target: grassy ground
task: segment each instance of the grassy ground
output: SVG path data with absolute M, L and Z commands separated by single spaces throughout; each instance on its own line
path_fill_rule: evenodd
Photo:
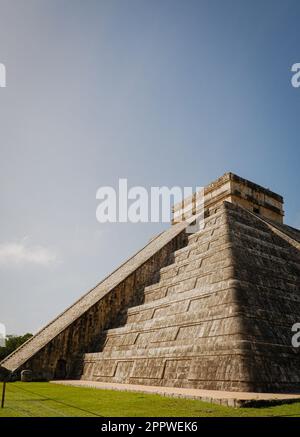
M 0 410 L 0 417 L 35 417 L 82 416 L 99 417 L 127 416 L 148 417 L 155 416 L 159 417 L 182 416 L 190 417 L 235 416 L 300 416 L 300 402 L 284 405 L 262 408 L 241 408 L 237 409 L 215 405 L 195 400 L 169 398 L 155 395 L 84 388 L 70 387 L 45 383 L 17 383 L 7 383 L 5 408 Z

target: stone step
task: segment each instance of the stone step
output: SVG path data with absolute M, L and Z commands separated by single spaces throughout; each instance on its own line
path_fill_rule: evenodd
M 167 304 L 166 302 L 148 310 L 148 318 L 144 313 L 142 319 L 136 318 L 131 318 L 131 321 L 127 321 L 125 325 L 107 330 L 104 332 L 111 334 L 142 330 L 145 329 L 151 329 L 156 327 L 160 328 L 163 326 L 173 326 L 177 319 L 179 324 L 182 322 L 189 322 L 189 318 L 192 320 L 197 315 L 200 321 L 212 318 L 210 317 L 218 317 L 221 310 L 225 311 L 226 317 L 230 315 L 224 310 L 223 306 L 229 305 L 235 308 L 234 301 L 234 291 L 230 288 L 211 293 L 202 293 L 198 291 L 198 296 L 196 296 L 194 292 L 194 297 L 186 297 L 180 301 L 173 301 Z M 188 291 L 186 294 L 192 295 Z
M 224 332 L 231 334 L 239 332 L 239 314 L 235 308 L 230 307 L 226 304 L 221 307 L 208 310 L 204 309 L 201 311 L 187 311 L 184 313 L 162 317 L 147 321 L 130 325 L 123 328 L 122 327 L 106 331 L 103 335 L 105 342 L 103 352 L 109 348 L 115 349 L 125 347 L 137 346 L 146 348 L 155 343 L 157 346 L 163 342 L 170 342 L 173 344 L 181 340 L 187 343 L 192 342 L 197 338 L 202 337 L 209 337 L 217 334 L 220 335 Z M 223 309 L 224 313 L 219 312 Z
M 290 302 L 291 307 L 292 307 L 300 302 L 300 288 L 291 284 L 285 284 L 285 287 L 281 289 L 271 285 L 266 286 L 262 284 L 254 286 L 250 282 L 233 279 L 230 279 L 225 281 L 221 281 L 217 284 L 200 284 L 197 288 L 184 292 L 176 294 L 171 294 L 165 297 L 135 306 L 128 308 L 127 313 L 128 316 L 142 314 L 145 312 L 149 313 L 157 308 L 161 305 L 164 305 L 179 302 L 186 299 L 218 292 L 227 289 L 232 289 L 238 287 L 242 294 L 247 297 L 247 300 L 251 300 L 252 307 L 261 298 L 269 300 L 267 307 L 271 304 L 272 301 L 282 301 Z M 142 320 L 147 317 L 141 315 Z M 274 290 L 276 290 L 276 295 L 274 295 Z
M 267 343 L 262 339 L 250 335 L 246 336 L 238 332 L 231 334 L 224 333 L 221 335 L 212 335 L 208 337 L 198 337 L 189 342 L 182 340 L 175 343 L 161 341 L 160 343 L 148 344 L 146 348 L 138 344 L 126 349 L 108 348 L 100 352 L 91 352 L 84 355 L 84 360 L 95 360 L 104 362 L 106 360 L 112 359 L 123 360 L 139 358 L 148 358 L 162 357 L 166 358 L 175 356 L 182 357 L 205 355 L 217 355 L 241 353 L 265 353 L 266 345 L 269 349 L 269 353 L 280 351 L 288 356 L 294 354 L 291 344 Z
M 223 380 L 227 369 L 232 372 L 232 366 L 238 369 L 241 364 L 240 354 L 243 349 L 245 349 L 244 342 L 235 337 L 232 342 L 228 336 L 228 341 L 221 343 L 219 337 L 215 346 L 211 344 L 212 350 L 208 349 L 204 343 L 199 347 L 192 345 L 187 346 L 183 345 L 175 347 L 162 347 L 147 349 L 137 349 L 133 351 L 110 351 L 110 355 L 104 353 L 92 354 L 86 354 L 84 358 L 82 375 L 80 379 L 91 379 L 101 381 L 116 381 L 120 380 L 132 383 L 142 381 L 147 384 L 168 385 L 173 384 L 178 385 L 183 379 L 187 383 L 193 381 L 193 384 L 198 381 L 202 380 L 205 375 L 205 381 L 214 379 L 217 373 Z
M 160 280 L 159 282 L 163 281 L 172 280 L 174 277 L 186 272 L 192 271 L 196 269 L 202 267 L 200 266 L 207 262 L 205 261 L 209 258 L 213 259 L 214 256 L 219 256 L 218 254 L 225 249 L 229 249 L 231 247 L 231 243 L 223 244 L 222 246 L 222 250 L 218 250 L 218 246 L 210 247 L 210 243 L 205 243 L 205 247 L 201 245 L 197 248 L 193 255 L 185 259 L 181 260 L 177 260 L 173 263 L 167 266 L 162 268 L 159 273 Z
M 235 336 L 240 338 L 240 335 L 236 334 L 231 335 L 223 335 L 222 337 L 218 336 L 223 342 L 218 342 L 218 350 L 215 346 L 212 340 L 216 339 L 217 336 L 203 337 L 195 338 L 194 341 L 181 338 L 174 340 L 170 340 L 167 338 L 163 338 L 158 341 L 151 341 L 151 343 L 145 344 L 137 342 L 137 344 L 123 345 L 119 345 L 115 347 L 109 347 L 104 349 L 99 358 L 104 359 L 110 358 L 113 356 L 117 356 L 120 358 L 127 358 L 136 356 L 137 351 L 144 351 L 144 355 L 151 356 L 154 351 L 161 349 L 165 354 L 175 347 L 174 343 L 177 348 L 186 348 L 189 346 L 193 351 L 196 347 L 198 351 L 204 353 L 209 350 L 211 353 L 225 350 L 227 351 L 232 349 L 232 337 Z M 223 339 L 227 337 L 228 341 Z M 230 342 L 230 348 L 228 345 Z
M 200 244 L 209 241 L 213 238 L 213 239 L 217 239 L 218 236 L 224 234 L 225 231 L 227 231 L 227 225 L 225 222 L 216 226 L 205 229 L 198 232 L 189 236 L 188 237 L 187 246 L 185 247 L 193 247 L 196 243 Z
M 137 321 L 141 321 L 151 319 L 159 313 L 161 308 L 169 308 L 170 314 L 178 312 L 182 312 L 180 306 L 183 305 L 186 300 L 192 301 L 208 297 L 213 293 L 215 293 L 215 299 L 221 299 L 221 295 L 216 294 L 225 291 L 232 290 L 235 281 L 223 281 L 218 284 L 206 284 L 201 287 L 177 294 L 171 294 L 163 298 L 148 302 L 128 309 L 127 312 L 127 323 L 131 323 Z M 220 304 L 225 300 L 220 300 Z
M 192 244 L 197 241 L 201 239 L 205 239 L 210 233 L 216 230 L 221 228 L 222 226 L 226 226 L 226 222 L 225 219 L 220 220 L 219 218 L 219 221 L 217 216 L 215 219 L 210 222 L 206 222 L 204 228 L 188 236 L 188 244 Z
M 135 328 L 140 330 L 139 323 L 156 319 L 161 317 L 172 316 L 181 317 L 182 313 L 198 310 L 200 316 L 204 305 L 206 316 L 214 307 L 220 307 L 225 304 L 232 304 L 236 298 L 235 291 L 236 281 L 230 280 L 215 284 L 191 290 L 183 293 L 170 295 L 164 298 L 134 307 L 128 309 L 127 314 L 124 318 L 126 322 L 122 329 L 126 328 L 130 330 Z M 268 292 L 262 287 L 256 290 L 245 288 L 241 288 L 242 284 L 240 283 L 239 288 L 241 291 L 242 295 L 239 299 L 239 306 L 242 311 L 245 306 L 250 305 L 254 319 L 258 313 L 260 317 L 279 324 L 282 318 L 282 313 L 273 309 L 269 316 L 265 315 L 268 311 L 262 311 L 262 307 L 271 308 L 269 307 L 281 308 L 285 314 L 285 318 L 290 320 L 291 327 L 293 324 L 294 316 L 289 317 L 289 313 L 293 313 L 297 307 L 300 312 L 300 296 L 294 293 L 287 298 L 286 290 L 282 291 L 276 291 L 276 298 L 273 293 Z
M 174 282 L 170 285 L 164 285 L 162 286 L 159 284 L 146 292 L 145 291 L 144 298 L 144 302 L 146 303 L 174 294 L 176 294 L 191 290 L 205 285 L 214 284 L 221 281 L 224 281 L 231 278 L 233 274 L 232 266 L 228 266 L 221 270 L 217 270 L 201 274 L 197 270 L 194 275 L 190 274 L 188 279 L 180 281 Z
M 274 234 L 268 233 L 260 229 L 254 228 L 244 223 L 236 222 L 234 230 L 231 228 L 229 232 L 231 236 L 235 236 L 240 239 L 244 239 L 256 241 L 260 242 L 267 247 L 276 249 L 280 249 L 288 254 L 292 249 L 293 255 L 299 256 L 299 251 L 287 244 L 286 240 L 282 239 Z
M 225 230 L 217 234 L 217 238 L 212 237 L 210 242 L 203 243 L 203 246 L 208 245 L 216 239 L 216 240 L 227 235 L 232 240 L 248 243 L 256 244 L 261 250 L 265 252 L 265 256 L 274 256 L 275 251 L 275 258 L 282 258 L 286 261 L 287 257 L 290 258 L 291 248 L 286 246 L 286 242 L 279 239 L 275 241 L 273 236 L 265 231 L 260 229 L 256 229 L 246 224 L 236 222 L 234 230 Z M 193 234 L 193 242 L 188 244 L 188 245 L 174 253 L 175 259 L 186 253 L 190 249 L 194 250 L 197 246 L 198 240 L 200 233 Z M 296 251 L 296 255 L 300 260 L 300 255 L 299 251 Z
M 171 314 L 161 313 L 159 317 L 143 321 L 128 324 L 123 327 L 108 330 L 104 333 L 105 343 L 102 351 L 112 348 L 115 349 L 129 349 L 137 346 L 147 348 L 153 345 L 159 346 L 163 344 L 167 346 L 178 342 L 193 342 L 197 338 L 210 337 L 224 333 L 231 335 L 237 333 L 246 335 L 246 327 L 251 324 L 256 327 L 256 334 L 255 338 L 258 339 L 264 331 L 264 338 L 268 337 L 267 331 L 271 321 L 273 326 L 276 325 L 276 335 L 270 334 L 270 340 L 276 337 L 278 343 L 282 343 L 290 345 L 290 327 L 293 323 L 293 318 L 290 317 L 290 324 L 287 325 L 289 319 L 284 317 L 278 312 L 270 318 L 267 311 L 260 311 L 259 316 L 259 322 L 256 320 L 258 315 L 255 308 L 249 310 L 245 305 L 240 305 L 238 309 L 235 301 L 214 305 L 214 296 L 210 296 L 205 299 L 191 302 L 187 301 L 181 313 Z
M 156 289 L 163 286 L 169 286 L 188 279 L 198 273 L 201 275 L 204 273 L 209 273 L 218 269 L 221 269 L 226 267 L 232 263 L 230 253 L 230 244 L 218 251 L 214 250 L 207 251 L 204 256 L 198 256 L 185 263 L 174 264 L 169 266 L 167 272 L 172 273 L 170 276 L 165 278 L 164 271 L 160 274 L 160 282 L 145 287 L 145 293 Z
M 178 261 L 160 270 L 160 281 L 145 288 L 145 298 L 146 302 L 152 299 L 164 297 L 169 291 L 172 286 L 178 285 L 177 290 L 179 292 L 192 288 L 193 281 L 196 276 L 200 278 L 209 274 L 216 273 L 219 268 L 221 270 L 231 265 L 231 255 L 227 252 L 233 244 L 228 242 L 227 246 L 223 244 L 222 252 L 224 251 L 223 261 L 220 255 L 221 251 L 216 252 L 216 248 L 209 250 L 204 254 L 194 255 L 190 260 L 189 258 L 182 261 Z M 299 282 L 297 279 L 299 276 L 300 264 L 296 262 L 288 262 L 286 258 L 286 250 L 278 248 L 277 256 L 275 255 L 266 255 L 266 247 L 263 252 L 261 246 L 265 243 L 260 243 L 260 251 L 253 249 L 253 256 L 249 255 L 251 251 L 248 244 L 247 251 L 248 251 L 247 262 L 248 266 L 258 267 L 266 272 L 272 271 L 273 278 L 284 275 L 286 281 L 297 286 Z M 290 274 L 291 266 L 296 274 Z M 276 265 L 276 271 L 277 275 L 274 276 L 274 265 Z M 240 261 L 239 259 L 236 264 L 238 269 Z M 186 285 L 184 281 L 189 281 Z M 217 258 L 221 258 L 220 262 Z
M 163 340 L 159 343 L 148 344 L 148 346 L 144 347 L 140 344 L 134 345 L 130 348 L 125 349 L 107 348 L 100 352 L 85 353 L 85 359 L 101 360 L 114 359 L 142 358 L 157 357 L 164 357 L 173 356 L 174 353 L 179 354 L 176 356 L 192 356 L 196 353 L 199 354 L 213 355 L 217 352 L 224 353 L 234 353 L 234 347 L 236 344 L 238 350 L 247 348 L 251 351 L 251 340 L 244 340 L 238 332 L 233 334 L 216 335 L 208 337 L 201 337 L 195 338 L 189 342 L 183 339 L 175 343 L 168 342 Z
M 182 260 L 192 259 L 198 255 L 206 252 L 209 250 L 216 249 L 223 246 L 228 243 L 230 243 L 229 234 L 224 230 L 224 234 L 215 239 L 211 238 L 211 239 L 206 241 L 206 245 L 201 243 L 201 244 L 197 242 L 187 246 L 174 252 L 173 263 L 184 261 Z
M 216 248 L 209 250 L 209 243 L 207 245 L 207 249 L 204 253 L 195 254 L 190 258 L 185 259 L 181 261 L 177 261 L 161 269 L 158 276 L 159 278 L 159 282 L 164 281 L 168 279 L 172 279 L 179 274 L 190 271 L 192 271 L 201 265 L 202 260 L 210 256 L 211 252 L 216 252 Z M 263 260 L 265 259 L 271 263 L 272 268 L 275 262 L 279 265 L 283 266 L 287 265 L 292 266 L 297 270 L 297 274 L 299 274 L 300 266 L 300 255 L 299 258 L 299 262 L 292 260 L 288 260 L 288 250 L 284 248 L 278 246 L 275 253 L 274 247 L 275 246 L 265 242 L 259 242 L 260 246 L 259 254 L 256 248 L 255 256 L 259 256 Z M 272 248 L 272 255 L 265 254 L 268 246 L 271 251 Z M 247 240 L 249 250 L 250 242 L 254 248 L 253 240 Z M 223 245 L 223 248 L 228 248 L 233 245 L 229 242 L 227 245 Z M 242 241 L 239 241 L 239 245 L 241 245 Z M 262 245 L 265 247 L 263 252 Z M 243 243 L 246 243 L 245 238 Z
M 173 255 L 173 262 L 180 262 L 186 260 L 187 258 L 191 258 L 190 254 L 198 253 L 197 254 L 206 252 L 210 247 L 214 247 L 221 246 L 223 241 L 226 241 L 226 238 L 229 234 L 225 227 L 219 228 L 218 235 L 209 236 L 211 237 L 205 241 L 200 240 L 189 244 L 175 251 Z
M 287 348 L 277 347 L 270 345 L 256 343 L 257 349 L 253 353 L 253 342 L 241 339 L 236 336 L 228 336 L 216 339 L 216 344 L 211 343 L 209 349 L 205 343 L 198 346 L 191 346 L 163 347 L 124 352 L 120 351 L 111 351 L 111 356 L 100 354 L 86 354 L 84 358 L 82 379 L 111 382 L 123 382 L 133 384 L 140 384 L 182 387 L 180 386 L 209 388 L 213 386 L 218 390 L 236 390 L 237 383 L 241 391 L 249 391 L 249 383 L 251 376 L 246 373 L 248 369 L 246 358 L 252 363 L 256 360 L 261 364 L 266 358 L 268 365 L 260 367 L 264 377 L 268 376 L 273 368 L 270 379 L 275 377 L 278 382 L 282 376 L 281 369 L 278 365 L 278 370 L 274 377 L 273 358 L 278 353 L 285 355 L 287 359 L 291 358 L 291 346 L 288 354 Z M 265 350 L 267 345 L 272 355 L 267 357 Z M 234 372 L 235 378 L 228 381 L 228 377 Z M 298 376 L 295 381 L 299 381 Z
M 211 221 L 209 222 L 205 221 L 204 227 L 198 231 L 191 234 L 188 234 L 187 238 L 187 242 L 188 244 L 192 244 L 197 241 L 204 240 L 205 240 L 210 237 L 213 232 L 217 231 L 221 228 L 223 227 L 227 227 L 227 222 L 225 216 L 219 215 L 219 216 L 215 218 Z

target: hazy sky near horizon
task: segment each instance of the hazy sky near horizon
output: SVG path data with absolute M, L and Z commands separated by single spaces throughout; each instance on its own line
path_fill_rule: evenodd
M 0 0 L 0 60 L 7 68 L 7 88 L 0 88 L 0 197 L 1 201 L 0 232 L 0 322 L 5 323 L 8 333 L 34 332 L 94 285 L 166 226 L 161 224 L 98 224 L 95 216 L 97 187 L 110 185 L 117 187 L 119 178 L 127 178 L 129 186 L 199 186 L 207 184 L 227 171 L 232 171 L 284 195 L 287 224 L 300 228 L 299 174 L 300 90 L 291 86 L 291 66 L 300 60 L 299 1 L 193 0 L 26 0 Z

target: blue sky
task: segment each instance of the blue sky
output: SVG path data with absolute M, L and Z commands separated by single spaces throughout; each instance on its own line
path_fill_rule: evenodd
M 285 195 L 286 223 L 300 228 L 299 177 L 300 90 L 291 86 L 291 66 L 300 60 L 299 1 L 167 0 L 26 0 L 0 0 L 0 60 L 7 68 L 7 88 L 0 88 L 0 124 L 1 130 L 0 191 L 1 205 L 0 248 L 18 254 L 18 263 L 10 256 L 0 258 L 1 299 L 0 304 L 0 322 L 5 323 L 8 332 L 19 333 L 36 330 L 99 281 L 165 226 L 158 224 L 99 224 L 95 217 L 97 188 L 104 185 L 117 186 L 119 178 L 127 178 L 130 186 L 202 186 L 229 170 Z

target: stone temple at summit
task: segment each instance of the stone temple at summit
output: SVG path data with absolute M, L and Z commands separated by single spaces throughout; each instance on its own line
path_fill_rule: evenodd
M 12 372 L 17 379 L 23 369 L 30 369 L 35 380 L 70 379 L 234 391 L 269 392 L 300 392 L 300 349 L 292 346 L 292 326 L 300 320 L 300 231 L 283 223 L 283 199 L 280 195 L 231 173 L 226 174 L 204 188 L 204 227 L 191 234 L 186 231 L 193 218 L 195 200 L 193 196 L 174 206 L 172 223 L 168 229 L 151 240 L 148 244 L 52 321 L 3 361 L 0 365 Z

